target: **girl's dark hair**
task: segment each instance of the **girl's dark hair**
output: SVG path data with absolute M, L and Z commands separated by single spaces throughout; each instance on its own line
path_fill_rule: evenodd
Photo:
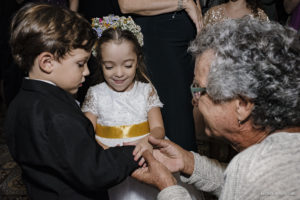
M 119 28 L 109 28 L 103 32 L 100 38 L 98 39 L 95 50 L 96 54 L 97 65 L 100 65 L 96 68 L 98 69 L 94 74 L 92 79 L 94 80 L 92 85 L 96 84 L 101 83 L 105 81 L 102 67 L 103 60 L 101 52 L 103 44 L 111 41 L 118 42 L 120 43 L 124 41 L 128 41 L 132 43 L 133 45 L 133 49 L 137 56 L 137 68 L 136 73 L 135 80 L 148 83 L 151 83 L 147 75 L 146 66 L 144 62 L 144 55 L 141 47 L 137 39 L 134 34 L 130 31 L 126 30 L 123 30 Z

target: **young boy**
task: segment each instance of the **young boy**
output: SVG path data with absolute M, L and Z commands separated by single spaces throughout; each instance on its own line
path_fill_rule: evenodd
M 87 21 L 79 15 L 69 10 L 47 5 L 38 5 L 30 4 L 20 9 L 13 19 L 11 27 L 11 44 L 13 56 L 20 67 L 28 73 L 28 77 L 24 81 L 19 93 L 10 105 L 7 113 L 5 129 L 9 148 L 13 157 L 22 168 L 24 181 L 31 199 L 44 200 L 61 199 L 65 200 L 108 199 L 107 188 L 117 184 L 127 177 L 139 165 L 133 159 L 132 152 L 135 147 L 117 147 L 104 150 L 95 142 L 93 127 L 89 120 L 83 114 L 72 96 L 78 89 L 84 81 L 89 72 L 87 64 L 94 43 L 97 37 Z

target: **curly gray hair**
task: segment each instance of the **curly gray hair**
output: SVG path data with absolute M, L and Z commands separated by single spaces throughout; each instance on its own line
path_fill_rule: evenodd
M 254 108 L 251 114 L 254 126 L 262 129 L 271 128 L 272 131 L 290 127 L 296 127 L 300 125 L 300 47 L 299 34 L 291 28 L 281 26 L 280 24 L 273 22 L 262 22 L 249 17 L 245 17 L 237 20 L 230 20 L 208 27 L 200 33 L 190 45 L 188 51 L 196 57 L 208 49 L 212 49 L 216 53 L 216 57 L 211 66 L 207 83 L 207 94 L 215 101 L 225 101 L 241 97 L 249 100 L 254 103 Z

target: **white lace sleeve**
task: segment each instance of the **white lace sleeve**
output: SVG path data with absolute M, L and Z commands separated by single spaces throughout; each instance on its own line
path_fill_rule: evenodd
M 148 113 L 152 108 L 157 107 L 161 107 L 162 109 L 163 105 L 158 96 L 157 92 L 155 88 L 149 84 L 148 85 L 148 96 L 146 109 Z
M 89 112 L 95 115 L 97 115 L 97 110 L 96 101 L 97 103 L 96 98 L 95 93 L 94 93 L 92 88 L 90 88 L 87 93 L 85 97 L 85 99 L 82 105 L 82 109 L 81 107 L 82 112 Z

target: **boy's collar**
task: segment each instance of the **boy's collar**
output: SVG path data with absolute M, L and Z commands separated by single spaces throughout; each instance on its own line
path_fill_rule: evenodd
M 52 85 L 56 86 L 56 84 L 50 81 L 46 80 L 38 79 L 34 79 L 27 77 L 25 77 L 25 79 L 32 80 L 42 81 L 43 82 L 48 83 Z
M 46 83 L 51 85 L 56 86 L 56 84 L 48 80 L 36 79 L 31 78 L 27 77 L 26 77 L 23 79 L 29 80 L 38 81 Z M 73 100 L 75 100 L 77 106 L 80 108 L 80 102 L 76 99 L 72 97 Z M 69 93 L 61 89 L 65 93 L 71 95 Z

